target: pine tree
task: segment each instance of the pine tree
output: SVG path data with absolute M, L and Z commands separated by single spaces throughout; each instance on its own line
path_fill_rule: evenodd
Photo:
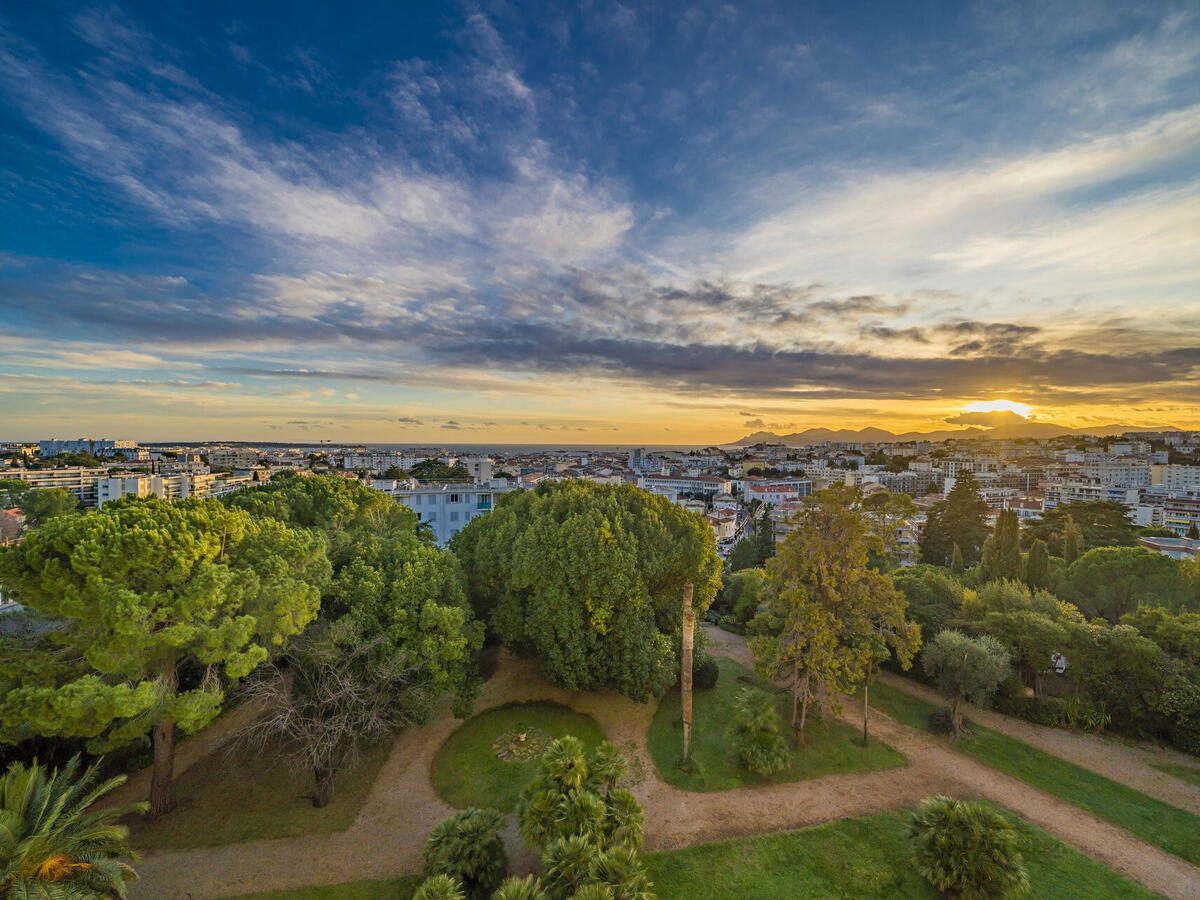
M 929 512 L 921 543 L 921 561 L 937 565 L 945 565 L 950 561 L 953 545 L 957 543 L 966 566 L 978 563 L 983 543 L 988 535 L 987 520 L 989 509 L 979 493 L 977 482 L 968 471 L 958 476 L 946 499 L 933 505 Z
M 1068 517 L 1063 532 L 1063 554 L 1065 562 L 1068 566 L 1081 556 L 1083 551 L 1083 535 L 1072 517 Z

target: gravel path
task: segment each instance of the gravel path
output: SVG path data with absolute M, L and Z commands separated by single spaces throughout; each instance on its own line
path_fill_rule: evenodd
M 1080 732 L 1041 726 L 991 710 L 969 706 L 969 718 L 981 725 L 1033 746 L 1167 803 L 1200 816 L 1200 787 L 1153 768 L 1151 764 L 1175 764 L 1200 768 L 1200 761 L 1179 751 Z M 897 689 L 938 705 L 944 702 L 936 691 L 926 686 L 890 672 L 882 672 L 879 679 Z
M 646 749 L 646 737 L 655 709 L 612 693 L 576 693 L 549 686 L 532 663 L 505 655 L 476 706 L 479 711 L 516 700 L 555 700 L 594 717 L 642 775 L 634 790 L 646 808 L 646 850 L 662 850 L 748 834 L 779 831 L 845 818 L 910 807 L 932 792 L 990 799 L 1167 897 L 1200 900 L 1200 869 L 1140 841 L 1133 836 L 877 714 L 872 732 L 905 754 L 911 761 L 905 768 L 827 777 L 808 781 L 711 793 L 684 793 L 660 780 Z M 419 870 L 423 841 L 431 827 L 454 811 L 434 794 L 429 772 L 438 749 L 460 723 L 446 714 L 432 723 L 401 735 L 353 825 L 343 833 L 150 854 L 138 865 L 143 878 L 131 894 L 136 898 L 218 898 L 257 891 L 381 878 Z M 711 630 L 709 648 L 716 653 L 747 661 L 744 638 Z M 520 845 L 511 817 L 506 836 L 514 871 L 530 871 L 537 860 Z

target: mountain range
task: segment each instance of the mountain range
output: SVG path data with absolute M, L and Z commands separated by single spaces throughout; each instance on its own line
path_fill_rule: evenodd
M 972 427 L 924 432 L 915 431 L 896 434 L 880 427 L 866 427 L 858 430 L 846 429 L 813 428 L 789 434 L 780 434 L 770 431 L 756 431 L 723 447 L 737 447 L 763 443 L 776 443 L 794 447 L 809 446 L 827 442 L 895 443 L 914 441 L 940 442 L 949 439 L 1009 439 L 1021 437 L 1045 438 L 1069 435 L 1114 436 L 1130 431 L 1146 430 L 1145 426 L 1111 425 L 1074 428 L 1047 422 L 1026 421 L 1010 422 L 989 427 Z

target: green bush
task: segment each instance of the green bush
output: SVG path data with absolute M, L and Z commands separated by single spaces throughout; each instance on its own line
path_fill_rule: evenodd
M 695 689 L 700 690 L 710 689 L 717 684 L 720 672 L 718 662 L 710 655 L 706 653 L 698 657 L 693 667 L 693 685 Z
M 1019 847 L 1021 842 L 1019 833 L 1009 820 L 996 810 L 984 804 L 957 800 L 943 795 L 924 799 L 910 824 L 910 837 L 914 844 L 914 857 L 919 870 L 942 894 L 968 900 L 1001 900 L 1022 895 L 1028 890 L 1029 884 Z
M 548 895 L 535 876 L 530 875 L 522 879 L 515 876 L 507 878 L 492 896 L 491 900 L 548 900 Z
M 784 768 L 789 764 L 790 754 L 785 740 L 781 734 L 782 722 L 774 701 L 766 692 L 753 688 L 745 688 L 739 691 L 734 709 L 735 719 L 729 731 L 729 738 L 740 764 L 754 773 L 765 776 Z
M 418 886 L 411 900 L 464 900 L 465 896 L 458 881 L 446 874 L 438 874 L 428 878 Z
M 427 840 L 424 856 L 426 876 L 446 875 L 460 883 L 467 900 L 485 900 L 499 885 L 507 873 L 508 862 L 504 845 L 499 833 L 504 827 L 504 816 L 496 810 L 470 808 L 435 826 Z

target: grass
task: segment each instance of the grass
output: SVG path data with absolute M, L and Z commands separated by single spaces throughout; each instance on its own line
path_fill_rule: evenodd
M 954 748 L 1030 785 L 1064 800 L 1130 832 L 1139 838 L 1200 866 L 1200 817 L 1163 802 L 1010 737 L 973 724 L 972 732 L 953 744 Z M 876 683 L 871 689 L 872 704 L 907 725 L 927 732 L 926 716 L 937 708 L 889 685 Z
M 433 761 L 431 776 L 434 788 L 445 801 L 458 808 L 489 807 L 505 812 L 513 811 L 520 792 L 536 773 L 539 761 L 516 762 L 500 760 L 491 746 L 500 735 L 521 725 L 539 727 L 555 738 L 574 734 L 590 749 L 604 740 L 604 732 L 594 719 L 560 704 L 548 702 L 531 702 L 507 705 L 486 711 L 469 719 L 446 740 Z
M 410 875 L 395 879 L 359 882 L 341 885 L 310 887 L 292 890 L 279 890 L 238 896 L 237 900 L 409 900 L 423 879 L 421 875 Z
M 741 900 L 773 900 L 780 897 L 861 898 L 938 898 L 938 893 L 916 872 L 907 838 L 908 814 L 890 813 L 841 821 L 792 832 L 739 839 L 644 856 L 660 900 L 702 900 L 731 897 Z M 1023 855 L 1032 890 L 1030 895 L 1041 900 L 1074 900 L 1079 897 L 1148 898 L 1155 895 L 1029 824 L 1011 817 L 1025 837 Z
M 1153 768 L 1157 769 L 1165 773 L 1177 778 L 1191 783 L 1200 786 L 1200 768 L 1189 766 L 1173 764 L 1152 764 Z
M 915 870 L 907 837 L 908 817 L 905 813 L 889 813 L 837 822 L 791 832 L 731 840 L 643 856 L 659 900 L 712 900 L 736 897 L 740 900 L 773 900 L 780 897 L 816 897 L 840 900 L 897 897 L 936 900 L 939 896 Z M 1023 857 L 1032 887 L 1030 896 L 1043 900 L 1073 900 L 1080 897 L 1103 897 L 1112 900 L 1141 900 L 1155 895 L 1025 822 L 1010 816 L 1024 836 Z M 397 881 L 367 882 L 341 886 L 255 894 L 243 900 L 407 900 L 421 879 L 418 875 Z
M 749 684 L 766 687 L 750 670 L 728 658 L 719 658 L 720 676 L 716 687 L 696 692 L 693 701 L 693 725 L 692 757 L 697 767 L 694 771 L 682 771 L 676 763 L 682 751 L 682 730 L 679 692 L 674 691 L 662 697 L 648 735 L 648 749 L 662 778 L 676 787 L 694 791 L 716 791 L 748 786 L 805 780 L 826 775 L 896 767 L 907 764 L 907 758 L 883 742 L 873 739 L 864 747 L 856 729 L 838 721 L 810 724 L 806 730 L 806 747 L 792 750 L 790 767 L 765 778 L 740 768 L 725 733 L 733 720 L 733 709 L 738 691 Z M 776 693 L 786 733 L 790 717 L 787 694 Z
M 313 806 L 312 799 L 315 786 L 311 772 L 298 768 L 280 752 L 240 753 L 231 758 L 220 749 L 194 764 L 175 780 L 176 808 L 153 823 L 140 817 L 130 820 L 133 845 L 142 850 L 176 849 L 222 845 L 260 839 L 280 838 L 344 831 L 353 822 L 391 749 L 391 743 L 368 749 L 354 768 L 336 777 L 333 798 L 323 809 Z

